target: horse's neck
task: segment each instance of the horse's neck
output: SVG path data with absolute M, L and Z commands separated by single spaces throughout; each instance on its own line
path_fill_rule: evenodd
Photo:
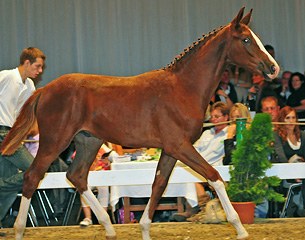
M 226 65 L 226 43 L 220 40 L 219 36 L 217 40 L 216 36 L 208 42 L 203 46 L 186 59 L 185 58 L 185 62 L 180 64 L 179 69 L 177 69 L 176 74 L 182 85 L 186 88 L 194 95 L 197 95 L 200 102 L 203 108 L 206 108 L 220 81 L 221 75 Z
M 225 67 L 226 63 L 226 53 L 227 49 L 226 34 L 228 32 L 223 29 L 213 36 L 207 41 L 198 49 L 194 50 L 194 52 L 189 54 L 186 58 L 181 60 L 181 62 L 177 64 L 177 70 L 175 71 L 180 78 L 184 80 L 182 81 L 193 85 L 197 90 L 199 86 L 207 87 L 210 88 L 219 85 L 220 77 Z

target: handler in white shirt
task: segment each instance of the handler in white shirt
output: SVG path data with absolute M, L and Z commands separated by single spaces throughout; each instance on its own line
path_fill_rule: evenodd
M 23 50 L 20 56 L 20 64 L 17 68 L 10 70 L 4 70 L 0 72 L 0 145 L 15 122 L 21 108 L 25 102 L 36 89 L 32 80 L 38 77 L 43 71 L 44 63 L 46 58 L 43 52 L 37 48 L 30 47 Z M 1 221 L 7 213 L 10 207 L 16 198 L 18 192 L 22 190 L 23 172 L 29 167 L 33 160 L 32 155 L 27 151 L 25 147 L 21 145 L 15 153 L 9 156 L 4 156 L 0 154 L 0 224 L 1 226 Z
M 0 125 L 5 126 L 12 127 L 24 102 L 28 99 L 35 90 L 34 84 L 32 80 L 28 78 L 22 79 L 18 68 L 10 70 L 4 70 L 0 72 L 0 98 L 1 96 L 0 105 Z

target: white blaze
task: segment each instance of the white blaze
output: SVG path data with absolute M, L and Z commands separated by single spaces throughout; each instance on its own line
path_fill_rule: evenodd
M 268 77 L 272 79 L 276 78 L 280 70 L 280 68 L 276 61 L 275 60 L 268 52 L 265 48 L 261 41 L 260 40 L 255 34 L 255 33 L 250 30 L 251 33 L 256 42 L 259 47 L 268 57 L 270 61 L 274 63 L 275 69 L 275 73 L 273 74 L 267 74 Z

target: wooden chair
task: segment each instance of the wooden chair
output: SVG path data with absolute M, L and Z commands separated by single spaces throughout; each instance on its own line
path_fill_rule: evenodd
M 135 205 L 131 204 L 130 198 L 128 197 L 123 197 L 124 205 L 124 223 L 130 223 L 130 212 L 135 211 L 144 211 L 146 206 L 146 204 L 142 205 L 138 204 Z M 170 210 L 177 210 L 177 212 L 181 213 L 184 211 L 184 207 L 182 197 L 177 197 L 177 202 L 169 203 L 163 203 L 158 205 L 156 209 L 157 210 L 163 210 L 161 211 Z

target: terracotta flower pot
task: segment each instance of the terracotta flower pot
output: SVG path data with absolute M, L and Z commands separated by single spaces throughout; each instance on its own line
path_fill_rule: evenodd
M 232 205 L 234 209 L 235 209 L 239 216 L 242 223 L 245 224 L 253 224 L 254 222 L 254 216 L 255 204 L 252 202 L 232 202 Z

